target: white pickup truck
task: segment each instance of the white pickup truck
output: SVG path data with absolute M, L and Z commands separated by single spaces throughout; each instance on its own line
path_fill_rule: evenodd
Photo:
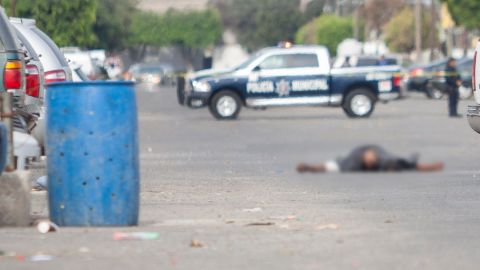
M 220 119 L 236 119 L 242 107 L 253 108 L 263 108 L 277 106 L 336 106 L 341 107 L 349 117 L 360 118 L 369 117 L 373 110 L 377 101 L 388 101 L 399 97 L 401 79 L 399 66 L 393 65 L 367 67 L 331 68 L 328 50 L 322 46 L 295 46 L 287 48 L 266 48 L 252 55 L 250 59 L 235 69 L 221 72 L 209 70 L 197 72 L 178 84 L 178 97 L 180 105 L 186 105 L 192 108 L 208 107 L 215 118 Z
M 480 133 L 480 75 L 480 41 L 479 41 L 475 52 L 473 61 L 472 80 L 472 88 L 474 95 L 475 101 L 478 105 L 472 105 L 468 106 L 467 117 L 469 123 L 472 129 L 478 133 Z

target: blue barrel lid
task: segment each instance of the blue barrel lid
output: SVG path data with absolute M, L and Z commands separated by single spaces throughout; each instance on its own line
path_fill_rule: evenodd
M 102 86 L 109 85 L 107 86 L 122 85 L 133 85 L 136 83 L 132 81 L 87 81 L 79 82 L 65 81 L 63 82 L 54 82 L 46 85 L 47 87 L 52 86 Z

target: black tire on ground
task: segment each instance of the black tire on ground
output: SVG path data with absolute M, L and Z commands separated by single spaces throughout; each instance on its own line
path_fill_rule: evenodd
M 216 119 L 221 120 L 233 120 L 237 118 L 241 110 L 242 104 L 241 100 L 238 94 L 231 90 L 223 90 L 219 92 L 210 100 L 209 109 L 211 113 Z
M 347 94 L 342 107 L 344 111 L 349 117 L 354 118 L 367 118 L 371 115 L 374 110 L 376 101 L 377 100 L 373 92 L 367 89 L 355 89 Z

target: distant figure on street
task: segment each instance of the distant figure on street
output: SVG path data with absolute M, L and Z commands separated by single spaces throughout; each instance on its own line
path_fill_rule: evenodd
M 347 68 L 352 67 L 350 61 L 351 61 L 351 57 L 350 56 L 346 56 L 346 57 L 343 64 L 342 64 L 341 68 Z
M 377 64 L 379 66 L 386 66 L 388 65 L 388 61 L 386 59 L 384 55 L 382 55 L 378 61 Z
M 330 173 L 347 172 L 382 172 L 415 171 L 430 172 L 443 170 L 444 164 L 440 162 L 434 163 L 418 163 L 418 155 L 414 155 L 409 158 L 404 158 L 393 155 L 389 153 L 381 147 L 374 145 L 365 145 L 355 149 L 346 157 L 316 165 L 310 165 L 302 163 L 297 166 L 297 171 L 300 173 L 304 173 L 308 172 L 315 173 L 332 172 Z
M 448 105 L 449 107 L 449 117 L 462 117 L 457 111 L 459 96 L 459 91 L 458 89 L 461 84 L 461 80 L 456 68 L 456 60 L 453 58 L 449 58 L 447 64 L 445 71 L 445 76 L 447 87 L 447 93 L 449 97 Z

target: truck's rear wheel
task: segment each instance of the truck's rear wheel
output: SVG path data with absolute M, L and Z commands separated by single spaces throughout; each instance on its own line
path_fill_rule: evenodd
M 343 107 L 344 112 L 350 117 L 355 118 L 365 118 L 369 117 L 374 110 L 375 106 L 376 99 L 372 92 L 368 90 L 364 89 L 358 89 L 354 90 L 347 94 Z
M 210 111 L 215 118 L 221 120 L 231 120 L 237 118 L 242 106 L 240 97 L 234 92 L 229 90 L 225 90 L 216 94 L 211 100 L 209 107 Z

